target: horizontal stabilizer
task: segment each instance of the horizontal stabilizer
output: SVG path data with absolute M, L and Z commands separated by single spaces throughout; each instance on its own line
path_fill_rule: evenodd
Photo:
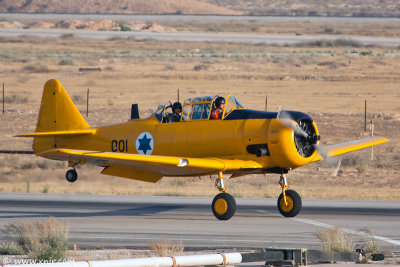
M 89 129 L 85 130 L 74 130 L 60 131 L 56 131 L 38 132 L 26 134 L 18 135 L 14 136 L 16 137 L 69 137 L 76 136 L 93 134 L 95 133 L 95 129 Z

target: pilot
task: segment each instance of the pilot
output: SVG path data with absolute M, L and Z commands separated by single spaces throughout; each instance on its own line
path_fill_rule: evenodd
M 179 122 L 181 118 L 182 106 L 180 102 L 174 102 L 172 106 L 172 113 L 168 115 L 167 121 L 170 122 Z
M 223 112 L 224 110 L 225 102 L 225 98 L 221 97 L 217 97 L 214 103 L 216 108 L 212 111 L 210 118 L 211 119 L 222 119 Z

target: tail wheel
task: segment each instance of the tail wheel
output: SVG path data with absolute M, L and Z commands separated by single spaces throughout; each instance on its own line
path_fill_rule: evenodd
M 66 174 L 66 179 L 68 182 L 72 182 L 71 183 L 76 181 L 78 177 L 77 172 L 73 169 L 71 169 L 67 171 Z
M 234 198 L 230 194 L 226 193 L 221 193 L 217 195 L 216 195 L 212 203 L 212 210 L 215 217 L 220 220 L 228 220 L 235 214 L 236 208 L 236 202 Z
M 300 211 L 302 207 L 302 202 L 301 198 L 297 192 L 293 190 L 285 190 L 287 205 L 285 205 L 283 196 L 282 192 L 280 195 L 277 202 L 278 209 L 281 214 L 286 217 L 295 217 Z

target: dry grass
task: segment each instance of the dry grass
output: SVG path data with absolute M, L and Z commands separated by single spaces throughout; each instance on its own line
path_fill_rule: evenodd
M 374 236 L 374 234 L 372 230 L 368 228 L 364 228 L 366 229 L 362 229 L 361 232 L 365 233 L 367 237 L 362 236 L 363 245 L 363 249 L 368 253 L 372 254 L 376 254 L 381 253 L 381 249 L 380 249 L 378 244 Z
M 321 229 L 317 231 L 316 236 L 322 243 L 322 249 L 327 252 L 354 252 L 355 245 L 353 235 L 344 232 L 337 227 L 332 228 L 327 228 Z
M 2 245 L 0 250 L 5 254 L 24 253 L 29 255 L 29 257 L 35 260 L 59 260 L 64 258 L 66 250 L 68 249 L 68 224 L 57 220 L 53 216 L 40 222 L 30 223 L 19 223 L 6 225 L 4 230 L 2 231 L 8 241 L 8 242 Z
M 181 255 L 184 250 L 184 246 L 182 241 L 177 241 L 175 242 L 167 240 L 161 240 L 159 241 L 150 243 L 149 245 L 151 249 L 155 252 L 156 255 L 160 257 L 173 256 L 177 256 Z

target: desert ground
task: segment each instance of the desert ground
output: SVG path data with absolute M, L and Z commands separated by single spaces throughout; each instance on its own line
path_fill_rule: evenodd
M 48 79 L 55 78 L 61 82 L 90 125 L 98 126 L 122 122 L 129 119 L 131 104 L 138 103 L 141 118 L 146 118 L 159 103 L 166 101 L 176 101 L 178 88 L 181 99 L 197 96 L 234 94 L 246 108 L 277 111 L 280 105 L 286 110 L 298 110 L 309 114 L 315 121 L 320 131 L 322 144 L 333 144 L 371 135 L 369 128 L 370 120 L 374 125 L 374 134 L 388 138 L 389 142 L 374 148 L 374 157 L 371 161 L 371 149 L 350 154 L 342 159 L 342 164 L 338 176 L 331 176 L 338 159 L 312 164 L 293 171 L 288 175 L 290 187 L 299 192 L 303 198 L 353 199 L 400 200 L 400 158 L 399 154 L 400 142 L 400 73 L 399 48 L 365 47 L 346 42 L 323 43 L 293 46 L 269 46 L 262 44 L 203 43 L 142 41 L 119 39 L 101 40 L 81 39 L 69 34 L 57 39 L 32 38 L 23 36 L 16 38 L 0 38 L 0 84 L 5 83 L 5 114 L 0 113 L 0 150 L 31 150 L 31 139 L 12 137 L 17 134 L 34 132 L 43 86 Z M 0 192 L 32 192 L 55 193 L 213 196 L 218 192 L 214 187 L 215 177 L 175 178 L 165 178 L 154 184 L 101 175 L 101 169 L 93 166 L 81 166 L 78 170 L 79 180 L 71 184 L 65 180 L 66 163 L 50 161 L 31 155 L 14 155 L 2 154 L 0 158 Z M 226 180 L 226 185 L 229 192 L 238 197 L 276 197 L 280 194 L 279 175 L 266 174 Z M 389 24 L 370 29 L 369 36 L 382 36 L 383 29 L 393 27 Z M 89 114 L 86 119 L 86 89 L 90 89 Z M 367 99 L 367 131 L 364 133 L 364 105 Z M 296 34 L 306 34 L 310 27 L 297 27 Z M 98 68 L 102 71 L 79 71 L 80 68 Z M 358 26 L 347 25 L 346 31 L 356 31 Z M 334 25 L 328 25 L 332 29 L 336 29 Z

